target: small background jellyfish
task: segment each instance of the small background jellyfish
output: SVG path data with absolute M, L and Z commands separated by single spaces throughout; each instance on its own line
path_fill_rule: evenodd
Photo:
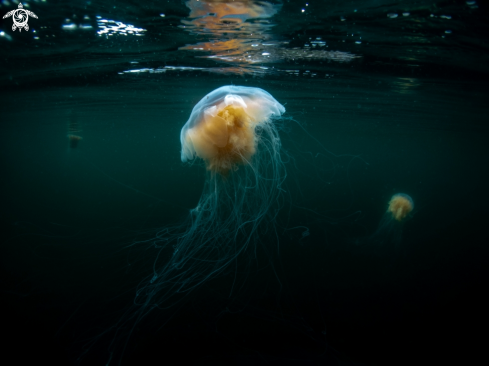
M 274 119 L 285 113 L 285 108 L 268 93 L 260 88 L 237 86 L 224 86 L 209 93 L 194 107 L 188 120 L 181 130 L 181 161 L 194 162 L 198 158 L 203 160 L 206 170 L 206 178 L 202 194 L 197 205 L 182 224 L 163 228 L 151 239 L 137 242 L 131 245 L 149 245 L 156 251 L 152 268 L 145 279 L 140 283 L 136 293 L 135 306 L 120 323 L 131 320 L 137 323 L 154 308 L 170 308 L 181 301 L 194 290 L 217 276 L 232 272 L 232 281 L 225 291 L 227 297 L 241 289 L 247 276 L 258 266 L 257 253 L 266 252 L 265 258 L 271 258 L 270 252 L 277 248 L 276 218 L 282 205 L 282 184 L 286 175 L 281 153 L 281 142 Z M 244 256 L 245 251 L 252 254 Z
M 82 140 L 81 131 L 76 113 L 72 111 L 70 111 L 68 121 L 67 131 L 68 130 L 67 136 L 69 144 L 70 149 L 76 149 L 78 146 L 80 141 Z
M 377 229 L 373 235 L 368 240 L 371 246 L 373 246 L 377 255 L 384 256 L 395 253 L 399 250 L 402 238 L 402 232 L 404 224 L 410 217 L 410 215 L 414 207 L 414 203 L 412 199 L 409 195 L 402 193 L 398 193 L 393 195 L 388 203 L 387 209 L 383 216 Z

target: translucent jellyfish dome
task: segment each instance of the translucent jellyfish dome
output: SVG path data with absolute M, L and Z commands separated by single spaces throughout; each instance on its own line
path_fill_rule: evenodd
M 256 130 L 258 126 L 266 128 L 271 124 L 271 117 L 279 117 L 285 112 L 285 108 L 279 103 L 267 92 L 260 88 L 237 86 L 223 86 L 206 95 L 193 109 L 189 119 L 182 129 L 180 137 L 182 149 L 181 158 L 183 162 L 193 159 L 197 156 L 204 160 L 209 170 L 225 174 L 239 164 L 246 164 L 256 152 L 257 138 Z

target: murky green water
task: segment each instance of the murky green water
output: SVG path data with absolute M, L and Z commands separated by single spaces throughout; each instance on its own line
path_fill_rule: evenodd
M 482 326 L 487 255 L 488 115 L 486 12 L 483 2 L 368 1 L 262 2 L 251 1 L 87 2 L 30 1 L 22 4 L 39 18 L 29 17 L 29 31 L 12 31 L 13 18 L 4 18 L 0 28 L 0 144 L 1 148 L 2 292 L 6 308 L 8 347 L 22 365 L 34 358 L 61 365 L 80 364 L 209 364 L 238 365 L 410 364 L 476 357 L 483 348 L 473 324 Z M 158 230 L 184 221 L 200 199 L 206 177 L 204 163 L 185 164 L 180 161 L 180 131 L 195 104 L 213 89 L 229 84 L 263 88 L 287 108 L 285 116 L 277 122 L 287 174 L 276 222 L 277 235 L 262 232 L 263 245 L 247 248 L 226 270 L 179 301 L 166 301 L 140 321 L 119 322 L 138 309 L 136 293 L 151 277 L 157 256 L 171 256 L 171 247 L 161 252 L 154 242 L 136 245 L 138 241 L 155 238 Z M 369 244 L 393 193 L 409 193 L 416 207 L 402 229 L 401 239 L 379 248 Z M 1 14 L 19 7 L 16 2 L 2 1 Z

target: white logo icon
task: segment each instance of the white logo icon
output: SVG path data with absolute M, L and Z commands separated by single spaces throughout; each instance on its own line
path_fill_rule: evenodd
M 13 23 L 12 30 L 14 31 L 18 28 L 20 33 L 22 29 L 23 27 L 27 32 L 29 29 L 29 27 L 27 23 L 28 21 L 28 17 L 31 16 L 37 19 L 38 17 L 31 11 L 23 9 L 23 7 L 22 3 L 19 3 L 18 8 L 9 12 L 3 16 L 4 19 L 11 16 L 13 17 Z

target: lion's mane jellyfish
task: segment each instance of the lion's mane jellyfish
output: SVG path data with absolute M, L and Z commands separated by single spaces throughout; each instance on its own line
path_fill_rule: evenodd
M 76 113 L 72 112 L 71 110 L 69 117 L 68 128 L 68 132 L 67 137 L 69 142 L 69 146 L 72 150 L 73 149 L 77 148 L 79 143 L 82 139 L 81 132 L 81 130 L 78 124 L 78 119 Z
M 388 203 L 387 209 L 382 218 L 376 231 L 369 240 L 372 245 L 378 250 L 378 254 L 385 255 L 398 250 L 402 239 L 402 233 L 403 227 L 414 207 L 414 203 L 412 199 L 409 195 L 402 193 L 398 193 L 393 195 Z
M 388 204 L 387 214 L 392 216 L 392 219 L 400 223 L 404 221 L 414 208 L 414 204 L 412 199 L 409 195 L 401 193 L 393 195 L 391 199 Z
M 153 273 L 141 283 L 137 293 L 136 301 L 140 306 L 141 316 L 155 306 L 164 307 L 173 305 L 185 295 L 205 282 L 226 271 L 234 271 L 239 278 L 249 267 L 249 263 L 240 268 L 237 258 L 246 251 L 253 253 L 247 258 L 253 258 L 259 245 L 266 247 L 272 245 L 276 237 L 275 220 L 281 205 L 282 185 L 286 174 L 281 155 L 281 143 L 275 121 L 286 109 L 267 92 L 259 88 L 238 86 L 224 86 L 209 93 L 194 107 L 188 120 L 181 130 L 181 162 L 192 162 L 202 158 L 206 168 L 206 177 L 202 194 L 196 207 L 190 211 L 186 221 L 180 225 L 162 228 L 154 239 L 149 240 L 159 251 L 153 267 Z M 230 294 L 237 285 L 235 280 L 228 290 Z

